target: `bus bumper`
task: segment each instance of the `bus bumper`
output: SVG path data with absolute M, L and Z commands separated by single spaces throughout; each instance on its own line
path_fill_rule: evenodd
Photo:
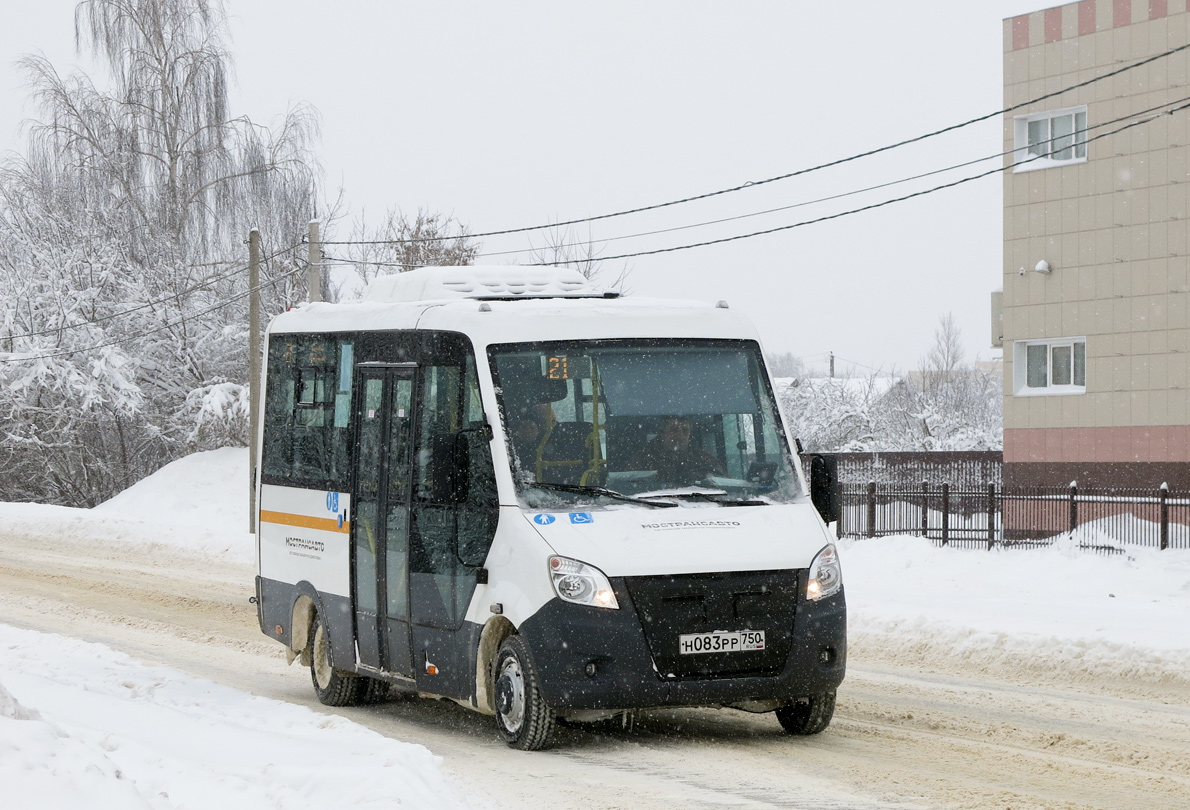
M 539 687 L 549 707 L 560 712 L 588 710 L 612 711 L 679 706 L 728 706 L 746 704 L 763 710 L 835 690 L 844 678 L 846 658 L 846 609 L 843 591 L 814 603 L 800 598 L 794 615 L 788 655 L 779 671 L 762 674 L 667 675 L 658 670 L 634 603 L 623 588 L 613 583 L 621 608 L 614 610 L 575 605 L 555 598 L 521 626 L 520 632 L 527 642 L 539 677 Z

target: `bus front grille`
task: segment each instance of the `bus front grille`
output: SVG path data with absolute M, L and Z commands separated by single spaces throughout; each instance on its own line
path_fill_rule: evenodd
M 625 585 L 634 603 L 659 676 L 665 680 L 776 675 L 782 671 L 790 651 L 797 601 L 799 572 L 795 570 L 739 572 L 624 578 Z M 683 654 L 678 641 L 682 635 L 744 630 L 765 632 L 764 650 Z

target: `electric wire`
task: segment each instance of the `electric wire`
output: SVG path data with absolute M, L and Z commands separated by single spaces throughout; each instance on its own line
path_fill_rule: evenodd
M 767 179 L 679 200 L 591 217 L 536 226 L 446 237 L 429 237 L 406 240 L 326 241 L 323 245 L 405 244 L 502 235 L 584 223 L 656 209 L 707 198 L 812 172 L 887 151 L 961 128 L 1088 85 L 1190 48 L 1187 44 L 1099 76 L 974 119 L 859 154 Z M 686 250 L 761 236 L 836 219 L 902 202 L 970 182 L 1048 157 L 1044 154 L 1035 156 L 927 189 L 842 212 L 773 228 L 706 241 L 604 257 L 592 257 L 600 262 Z M 707 222 L 614 237 L 601 241 L 612 241 L 683 230 L 777 212 L 863 193 L 962 168 L 1019 151 L 1015 149 L 895 181 L 787 206 Z M 303 269 L 297 268 L 220 303 L 150 330 L 86 347 L 36 355 L 4 356 L 0 360 L 7 362 L 55 358 L 105 348 L 160 332 L 243 299 L 257 290 L 273 285 Z M 20 335 L 0 336 L 9 340 L 30 338 L 101 323 L 151 307 L 197 290 L 244 270 L 239 267 L 205 280 L 184 291 L 93 320 Z M 1182 104 L 1145 119 L 1140 119 L 1084 140 L 1086 144 L 1190 108 L 1190 104 Z M 404 263 L 381 263 L 323 256 L 324 261 L 385 266 L 409 266 Z M 1076 135 L 1160 108 L 1166 104 L 1072 133 Z M 568 264 L 574 260 L 531 262 L 524 266 L 552 266 Z M 304 239 L 261 260 L 268 261 L 301 246 Z M 488 256 L 526 252 L 518 250 L 478 254 Z M 1168 103 L 1177 104 L 1188 99 Z
M 789 230 L 840 218 L 884 207 L 944 190 L 1007 171 L 1048 157 L 1048 154 L 1035 156 L 950 182 L 898 197 L 845 211 L 795 223 L 733 236 L 658 249 L 598 257 L 598 261 L 608 261 L 680 251 L 737 241 Z M 1153 116 L 1129 123 L 1108 132 L 1101 133 L 1085 140 L 1084 145 L 1098 140 L 1150 122 L 1165 115 L 1171 115 L 1189 108 L 1190 104 L 1184 104 Z M 523 266 L 553 266 L 570 264 L 567 260 L 542 262 L 530 262 Z
M 863 368 L 878 374 L 893 370 L 887 370 L 883 368 L 877 368 L 842 357 L 835 353 L 834 360 L 856 367 Z
M 902 196 L 812 219 L 758 231 L 694 243 L 609 256 L 594 257 L 599 261 L 607 261 L 693 249 L 756 237 L 841 218 L 905 201 L 961 185 L 1022 166 L 1049 157 L 1043 153 L 977 174 Z M 1180 105 L 1145 118 L 1138 119 L 1106 132 L 1100 133 L 1082 141 L 1084 145 L 1150 122 L 1166 115 L 1172 115 L 1190 107 L 1186 102 L 1190 96 L 1170 103 Z M 528 262 L 524 266 L 554 266 L 572 264 L 572 260 Z M 404 263 L 392 263 L 393 266 L 411 266 Z M 352 263 L 361 263 L 338 259 L 334 261 Z M 1003 154 L 1014 153 L 1021 150 L 1015 149 Z M 1051 138 L 1048 143 L 1060 138 Z M 1125 117 L 1133 118 L 1135 114 Z M 1085 133 L 1086 129 L 1078 131 Z
M 248 269 L 246 264 L 206 279 L 188 288 L 158 299 L 144 303 L 88 321 L 82 321 L 22 334 L 8 335 L 0 335 L 0 340 L 14 340 L 45 336 L 83 327 L 101 324 L 139 311 L 166 303 L 177 298 L 197 291 L 211 284 L 231 277 Z M 287 248 L 277 251 L 270 255 L 261 259 L 262 264 L 283 254 L 297 249 L 303 244 L 299 242 Z M 209 264 L 196 266 L 213 266 Z
M 1003 115 L 1093 84 L 1154 62 L 1190 48 L 1188 43 L 1097 76 L 1014 105 L 927 133 L 846 157 L 772 177 L 743 183 L 736 186 L 665 202 L 603 214 L 540 225 L 528 226 L 453 236 L 437 236 L 398 240 L 326 241 L 324 245 L 405 244 L 445 241 L 460 238 L 485 238 L 568 226 L 598 221 L 665 208 L 736 192 L 834 167 L 916 143 Z
M 1021 148 L 1013 148 L 993 154 L 895 180 L 845 192 L 773 208 L 717 219 L 660 229 L 608 237 L 597 240 L 601 244 L 698 228 L 751 218 L 837 200 L 887 188 L 972 166 L 1020 152 Z M 1076 138 L 1094 130 L 1101 129 L 1135 117 L 1149 114 L 1174 105 L 1190 102 L 1190 95 L 1077 130 L 1065 136 L 1055 136 L 1034 145 L 1050 145 L 1065 138 Z M 335 263 L 385 267 L 416 267 L 421 266 L 405 262 L 342 258 L 324 254 L 323 258 Z M 521 254 L 544 249 L 530 247 L 508 250 L 476 253 L 475 258 L 486 258 Z M 580 247 L 590 244 L 589 240 L 562 244 L 556 247 L 560 249 Z M 590 259 L 597 261 L 602 257 L 594 256 Z
M 93 345 L 33 355 L 13 352 L 0 355 L 0 362 L 13 363 L 62 357 L 94 351 L 146 337 L 184 324 L 188 321 L 226 307 L 243 299 L 262 289 L 275 285 L 289 277 L 306 270 L 306 266 L 302 265 L 286 272 L 204 309 L 190 313 L 173 321 L 136 333 Z

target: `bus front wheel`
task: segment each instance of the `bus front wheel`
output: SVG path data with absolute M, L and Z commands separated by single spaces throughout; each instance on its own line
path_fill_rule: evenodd
M 495 686 L 496 722 L 499 735 L 510 747 L 521 750 L 538 750 L 546 746 L 556 726 L 556 717 L 541 695 L 537 676 L 524 641 L 519 635 L 512 635 L 502 643 L 497 654 Z
M 341 672 L 333 667 L 329 638 L 322 615 L 316 615 L 310 626 L 308 641 L 310 652 L 310 666 L 312 683 L 319 701 L 325 705 L 339 707 L 352 705 L 358 702 L 360 688 L 362 679 L 352 674 Z
M 836 692 L 832 691 L 827 693 L 811 696 L 787 706 L 778 708 L 775 713 L 780 724 L 787 733 L 797 735 L 812 735 L 820 733 L 828 727 L 832 719 L 836 701 Z

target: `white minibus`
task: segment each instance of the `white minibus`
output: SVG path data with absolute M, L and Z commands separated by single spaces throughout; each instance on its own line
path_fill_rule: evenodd
M 830 723 L 846 657 L 846 617 L 840 565 L 831 536 L 816 509 L 780 414 L 755 329 L 726 305 L 647 299 L 595 291 L 577 271 L 523 267 L 422 268 L 373 280 L 358 303 L 310 303 L 276 316 L 268 327 L 259 441 L 256 601 L 261 629 L 309 667 L 318 699 L 334 706 L 377 701 L 394 690 L 452 700 L 493 717 L 500 738 L 520 750 L 544 747 L 558 720 L 598 720 L 656 707 L 724 707 L 771 713 L 790 734 L 818 734 Z

